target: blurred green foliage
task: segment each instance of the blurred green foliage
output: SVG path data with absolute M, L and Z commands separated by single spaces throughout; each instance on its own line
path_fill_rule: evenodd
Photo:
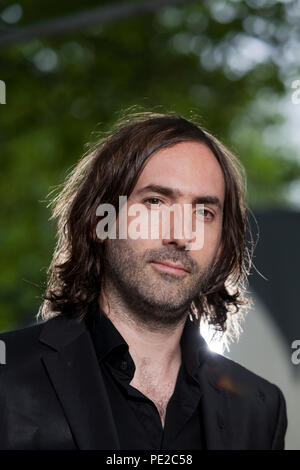
M 0 233 L 2 266 L 0 273 L 1 305 L 0 330 L 7 330 L 33 322 L 38 308 L 55 240 L 55 226 L 48 221 L 50 214 L 43 201 L 51 188 L 62 182 L 68 171 L 85 151 L 84 143 L 96 139 L 98 131 L 107 129 L 119 117 L 119 112 L 136 104 L 142 109 L 162 112 L 175 111 L 191 118 L 195 117 L 240 156 L 248 173 L 248 201 L 251 207 L 288 205 L 287 191 L 290 184 L 300 178 L 300 167 L 296 150 L 285 140 L 271 142 L 284 120 L 276 105 L 289 91 L 290 83 L 299 73 L 298 49 L 299 33 L 299 2 L 263 0 L 190 2 L 180 7 L 167 7 L 158 12 L 130 18 L 109 24 L 80 29 L 66 34 L 14 44 L 1 49 L 1 79 L 5 81 L 7 89 L 7 104 L 0 107 L 1 179 L 2 222 Z M 0 13 L 0 32 L 82 10 L 83 3 L 76 0 L 57 3 L 46 0 L 41 4 L 33 0 L 24 0 L 21 5 L 2 2 Z M 87 0 L 84 5 L 85 10 L 113 2 Z

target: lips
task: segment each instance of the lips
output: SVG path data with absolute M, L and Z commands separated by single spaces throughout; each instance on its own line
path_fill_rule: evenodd
M 158 265 L 165 266 L 173 269 L 179 272 L 189 272 L 183 265 L 179 263 L 180 264 L 175 264 L 168 261 L 154 261 L 156 260 L 152 261 L 152 262 Z

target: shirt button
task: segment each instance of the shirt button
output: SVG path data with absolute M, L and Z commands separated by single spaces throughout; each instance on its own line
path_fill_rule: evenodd
M 120 369 L 124 371 L 127 370 L 128 364 L 128 362 L 124 360 L 122 360 L 120 364 Z

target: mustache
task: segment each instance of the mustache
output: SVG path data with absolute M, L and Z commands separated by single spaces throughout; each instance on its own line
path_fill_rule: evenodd
M 146 257 L 146 262 L 165 262 L 169 261 L 175 264 L 180 263 L 187 271 L 192 272 L 197 271 L 197 266 L 195 262 L 189 256 L 178 251 L 162 250 L 147 250 Z

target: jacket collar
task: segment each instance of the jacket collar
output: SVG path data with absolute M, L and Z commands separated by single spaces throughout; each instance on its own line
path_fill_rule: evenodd
M 62 315 L 58 315 L 50 319 L 43 324 L 42 330 L 39 339 L 39 341 L 49 346 L 55 350 L 58 351 L 70 343 L 78 338 L 81 334 L 85 333 L 86 329 L 84 322 L 75 320 Z

